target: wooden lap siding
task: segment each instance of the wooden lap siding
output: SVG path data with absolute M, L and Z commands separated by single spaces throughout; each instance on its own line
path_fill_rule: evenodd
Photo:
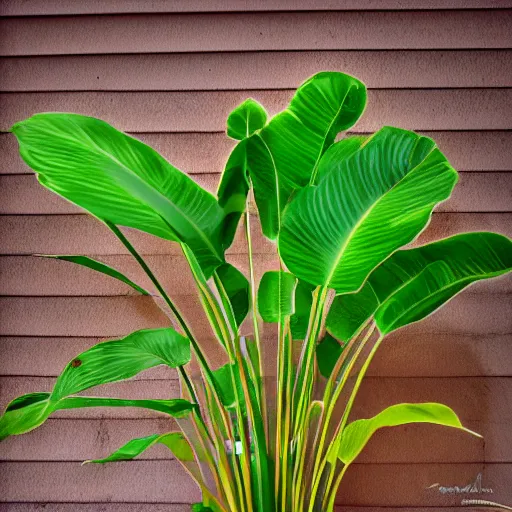
M 63 262 L 32 258 L 31 253 L 78 253 L 96 256 L 150 287 L 126 252 L 93 218 L 38 186 L 31 171 L 20 160 L 13 135 L 5 133 L 14 122 L 40 111 L 72 111 L 100 117 L 148 143 L 212 192 L 232 144 L 223 133 L 226 114 L 248 95 L 262 101 L 271 113 L 279 112 L 289 100 L 293 89 L 312 73 L 330 68 L 360 76 L 369 86 L 369 107 L 354 133 L 368 133 L 388 123 L 432 135 L 460 173 L 460 182 L 450 202 L 440 206 L 418 244 L 463 231 L 492 230 L 512 236 L 512 1 L 473 0 L 207 0 L 81 0 L 5 0 L 0 3 L 0 308 L 0 406 L 21 393 L 51 389 L 53 379 L 73 356 L 103 338 L 119 336 L 138 328 L 166 325 L 165 315 L 149 300 L 117 282 Z M 484 487 L 493 488 L 492 499 L 512 506 L 512 279 L 506 278 L 476 285 L 430 319 L 391 335 L 372 365 L 354 411 L 354 417 L 368 416 L 398 401 L 441 401 L 453 407 L 467 426 L 486 436 L 484 441 L 453 431 L 420 425 L 379 432 L 346 477 L 339 498 L 340 512 L 453 511 L 465 496 L 443 494 L 429 485 L 464 486 L 481 474 Z M 164 448 L 153 448 L 135 462 L 81 467 L 81 460 L 103 456 L 131 438 L 172 429 L 174 423 L 145 410 L 88 410 L 58 413 L 37 431 L 0 444 L 0 512 L 37 512 L 42 503 L 53 512 L 184 512 L 200 493 Z M 129 234 L 195 325 L 213 359 L 218 356 L 212 336 L 201 317 L 186 268 L 175 246 L 139 233 Z M 157 367 L 129 382 L 107 385 L 105 391 L 120 396 L 164 398 L 179 393 L 175 372 Z M 271 245 L 255 232 L 255 260 L 258 274 L 276 267 Z M 245 270 L 246 252 L 241 233 L 229 251 L 231 261 Z

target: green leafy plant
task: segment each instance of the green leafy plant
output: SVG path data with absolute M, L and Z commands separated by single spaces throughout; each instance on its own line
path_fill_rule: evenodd
M 174 418 L 182 431 L 162 432 L 132 440 L 105 458 L 87 462 L 100 463 L 129 460 L 157 443 L 165 445 L 190 473 L 202 490 L 203 502 L 192 510 L 222 512 L 332 511 L 342 477 L 377 429 L 416 422 L 436 424 L 466 430 L 452 409 L 437 403 L 397 404 L 368 419 L 350 420 L 350 414 L 366 370 L 386 335 L 431 314 L 473 282 L 505 274 L 512 269 L 512 242 L 501 234 L 468 232 L 422 246 L 413 243 L 428 225 L 435 206 L 450 197 L 458 175 L 431 139 L 410 131 L 386 126 L 372 135 L 345 137 L 335 143 L 337 135 L 355 125 L 366 105 L 366 88 L 359 80 L 341 73 L 325 72 L 313 76 L 299 87 L 287 109 L 270 119 L 262 106 L 250 98 L 233 110 L 227 121 L 227 134 L 237 141 L 223 172 L 216 196 L 206 191 L 146 145 L 100 120 L 75 114 L 41 113 L 12 126 L 24 160 L 36 173 L 40 184 L 91 213 L 123 243 L 155 288 L 148 292 L 118 271 L 86 256 L 49 256 L 83 266 L 124 282 L 139 292 L 165 302 L 172 327 L 137 331 L 119 340 L 102 342 L 77 356 L 64 369 L 51 392 L 26 394 L 10 402 L 0 420 L 0 438 L 26 433 L 39 426 L 56 410 L 84 407 L 143 407 Z M 205 354 L 204 344 L 172 298 L 177 290 L 166 290 L 120 227 L 134 228 L 179 245 L 188 263 L 202 308 L 226 364 L 214 369 Z M 159 364 L 176 369 L 181 385 L 181 398 L 133 400 L 79 395 L 87 389 L 128 378 Z M 263 235 L 275 244 L 276 266 L 257 282 L 253 254 L 253 199 L 257 209 Z M 247 246 L 248 276 L 226 261 L 226 251 L 232 244 L 240 224 Z

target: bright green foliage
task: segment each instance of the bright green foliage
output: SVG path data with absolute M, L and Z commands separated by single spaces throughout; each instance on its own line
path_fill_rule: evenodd
M 507 273 L 512 269 L 512 241 L 502 235 L 475 232 L 458 235 L 413 249 L 397 251 L 372 272 L 364 286 L 358 293 L 341 295 L 334 300 L 327 321 L 327 327 L 332 334 L 343 341 L 350 338 L 359 327 L 373 315 L 381 332 L 386 333 L 423 318 L 428 315 L 452 298 L 464 288 L 477 281 Z
M 80 407 L 111 406 L 125 406 L 144 407 L 175 415 L 191 412 L 190 404 L 186 401 L 142 400 L 137 401 L 90 397 L 70 397 L 70 396 L 102 384 L 128 379 L 147 369 L 164 364 L 173 368 L 187 363 L 190 359 L 190 345 L 189 340 L 170 328 L 137 331 L 122 339 L 99 343 L 78 356 L 69 363 L 59 377 L 51 393 L 36 393 L 22 396 L 10 403 L 0 421 L 0 439 L 8 435 L 20 434 L 29 431 L 43 423 L 55 410 Z
M 228 297 L 235 319 L 237 326 L 240 326 L 247 315 L 249 308 L 249 283 L 246 277 L 237 269 L 233 265 L 226 263 L 217 268 L 215 272 L 223 287 Z
M 18 435 L 28 432 L 41 425 L 54 411 L 69 409 L 95 407 L 128 407 L 143 408 L 160 412 L 175 417 L 184 417 L 195 409 L 195 405 L 185 400 L 180 399 L 164 400 L 140 400 L 94 397 L 77 396 L 69 397 L 58 400 L 54 400 L 51 393 L 33 393 L 21 396 L 10 402 L 0 420 L 0 440 L 12 435 Z
M 451 196 L 458 175 L 431 139 L 407 130 L 387 126 L 370 135 L 335 138 L 356 123 L 366 107 L 366 86 L 354 77 L 338 72 L 321 72 L 301 84 L 286 109 L 269 120 L 265 109 L 251 98 L 235 108 L 227 120 L 227 135 L 238 141 L 229 156 L 215 198 L 152 149 L 100 120 L 74 114 L 38 114 L 13 126 L 23 160 L 34 169 L 41 184 L 92 214 L 112 231 L 145 273 L 156 293 L 152 295 L 114 268 L 86 256 L 55 256 L 117 279 L 143 294 L 153 296 L 168 315 L 170 327 L 137 331 L 120 339 L 97 344 L 73 359 L 64 369 L 51 392 L 26 394 L 10 402 L 0 420 L 0 438 L 26 433 L 42 424 L 56 410 L 90 407 L 140 407 L 175 418 L 181 430 L 134 439 L 97 463 L 131 459 L 157 443 L 167 445 L 202 490 L 202 502 L 191 506 L 194 512 L 332 512 L 338 487 L 347 470 L 377 429 L 417 422 L 443 425 L 467 431 L 451 408 L 438 404 L 398 404 L 369 419 L 347 423 L 367 369 L 386 334 L 427 317 L 473 282 L 506 274 L 512 269 L 512 240 L 494 233 L 466 233 L 415 248 L 409 246 L 428 225 L 434 207 Z M 130 240 L 124 225 L 179 244 L 185 258 L 210 332 L 198 340 L 194 318 L 185 318 L 175 300 L 183 290 L 166 290 Z M 77 394 L 96 386 L 125 379 L 161 364 L 176 370 L 182 398 L 162 400 L 83 396 Z M 252 197 L 255 201 L 262 234 L 275 243 L 275 270 L 265 272 L 258 283 L 254 254 L 261 251 L 261 241 L 253 241 L 256 225 Z M 216 371 L 212 369 L 201 342 L 217 340 Z M 237 269 L 225 260 L 236 237 Z M 242 247 L 242 221 L 246 247 Z
M 171 165 L 155 151 L 141 142 L 115 129 L 103 121 L 89 117 L 73 114 L 46 113 L 36 115 L 13 126 L 12 131 L 18 139 L 21 155 L 25 162 L 36 171 L 39 183 L 85 209 L 100 219 L 122 226 L 132 227 L 169 240 L 184 242 L 190 246 L 207 274 L 224 261 L 220 237 L 220 227 L 223 215 L 222 210 L 213 196 L 205 191 L 186 175 Z
M 296 283 L 296 278 L 290 273 L 279 271 L 269 271 L 264 274 L 261 280 L 258 292 L 258 308 L 260 315 L 265 322 L 274 323 L 283 321 L 284 317 L 294 314 L 294 295 Z
M 457 428 L 478 435 L 464 428 L 456 414 L 447 406 L 435 403 L 428 403 L 410 404 L 405 403 L 388 407 L 373 418 L 357 420 L 348 425 L 342 435 L 338 455 L 341 461 L 346 465 L 350 464 L 356 459 L 375 432 L 380 428 L 398 426 L 413 423 L 428 423 Z
M 247 99 L 232 111 L 227 120 L 227 135 L 232 138 L 238 140 L 242 140 L 250 136 L 256 131 L 260 129 L 266 124 L 267 118 L 267 113 L 262 105 L 253 99 Z
M 40 257 L 59 259 L 58 260 L 68 261 L 94 270 L 119 280 L 131 287 L 143 295 L 150 295 L 150 293 L 142 288 L 120 272 L 113 268 L 101 262 L 86 256 L 76 255 L 42 255 L 36 255 Z
M 194 454 L 187 440 L 181 432 L 172 432 L 163 434 L 155 434 L 144 437 L 131 440 L 120 448 L 105 458 L 85 461 L 87 463 L 102 463 L 124 461 L 133 459 L 151 447 L 157 444 L 162 444 L 168 447 L 175 457 L 181 461 L 190 461 L 194 460 Z
M 282 213 L 293 191 L 307 185 L 314 177 L 321 156 L 332 143 L 339 132 L 348 129 L 355 124 L 362 113 L 366 103 L 366 88 L 359 80 L 341 73 L 318 73 L 305 82 L 297 91 L 288 108 L 270 120 L 266 126 L 246 140 L 246 149 L 248 170 L 253 186 L 263 232 L 269 239 L 275 239 L 279 233 Z
M 324 159 L 319 162 L 319 175 L 326 173 L 317 186 L 310 186 L 303 190 L 287 208 L 279 241 L 280 254 L 288 268 L 300 279 L 315 285 L 327 286 L 341 293 L 356 291 L 375 267 L 400 247 L 410 242 L 422 231 L 429 221 L 433 207 L 448 198 L 457 180 L 457 174 L 437 148 L 432 140 L 408 131 L 386 127 L 371 137 L 354 153 L 344 159 L 345 145 L 334 144 L 325 155 L 328 171 L 322 171 Z M 337 158 L 338 147 L 342 148 L 342 157 Z
M 290 319 L 290 327 L 293 340 L 301 340 L 306 337 L 312 303 L 312 292 L 314 287 L 302 281 L 298 281 L 295 289 L 294 306 L 294 313 Z

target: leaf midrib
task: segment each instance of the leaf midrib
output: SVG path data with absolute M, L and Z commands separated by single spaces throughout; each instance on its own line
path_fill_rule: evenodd
M 134 171 L 121 162 L 115 157 L 98 146 L 75 120 L 71 118 L 71 123 L 75 125 L 91 143 L 90 146 L 80 141 L 64 135 L 63 138 L 75 144 L 104 156 L 135 177 L 153 190 L 167 202 L 175 210 L 184 217 L 194 230 L 205 243 L 206 246 L 222 261 L 222 257 L 217 251 L 208 238 L 204 234 L 203 230 L 180 208 L 159 190 L 149 184 Z M 160 217 L 162 216 L 145 202 L 138 200 L 147 206 Z M 163 159 L 167 164 L 173 166 L 164 159 Z M 182 172 L 177 169 L 175 170 L 178 172 Z
M 354 226 L 349 233 L 344 244 L 340 249 L 326 281 L 326 285 L 329 285 L 336 270 L 344 254 L 346 248 L 361 225 L 368 217 L 377 205 L 383 200 L 398 186 L 407 178 L 411 176 L 425 161 L 432 153 L 435 148 L 435 146 L 425 157 L 422 161 L 417 164 L 416 166 L 403 176 L 390 188 L 373 203 L 370 207 Z M 368 139 L 368 143 L 375 135 L 375 134 Z M 431 204 L 435 205 L 437 203 L 429 203 L 425 208 Z M 371 270 L 373 271 L 378 265 Z

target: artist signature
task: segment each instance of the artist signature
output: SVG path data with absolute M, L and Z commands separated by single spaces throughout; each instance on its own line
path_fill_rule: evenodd
M 476 478 L 473 482 L 463 486 L 443 486 L 438 483 L 433 484 L 426 489 L 437 489 L 441 494 L 445 495 L 447 494 L 451 495 L 458 494 L 492 494 L 494 489 L 490 488 L 483 487 L 482 482 L 482 475 L 483 474 L 479 473 Z

